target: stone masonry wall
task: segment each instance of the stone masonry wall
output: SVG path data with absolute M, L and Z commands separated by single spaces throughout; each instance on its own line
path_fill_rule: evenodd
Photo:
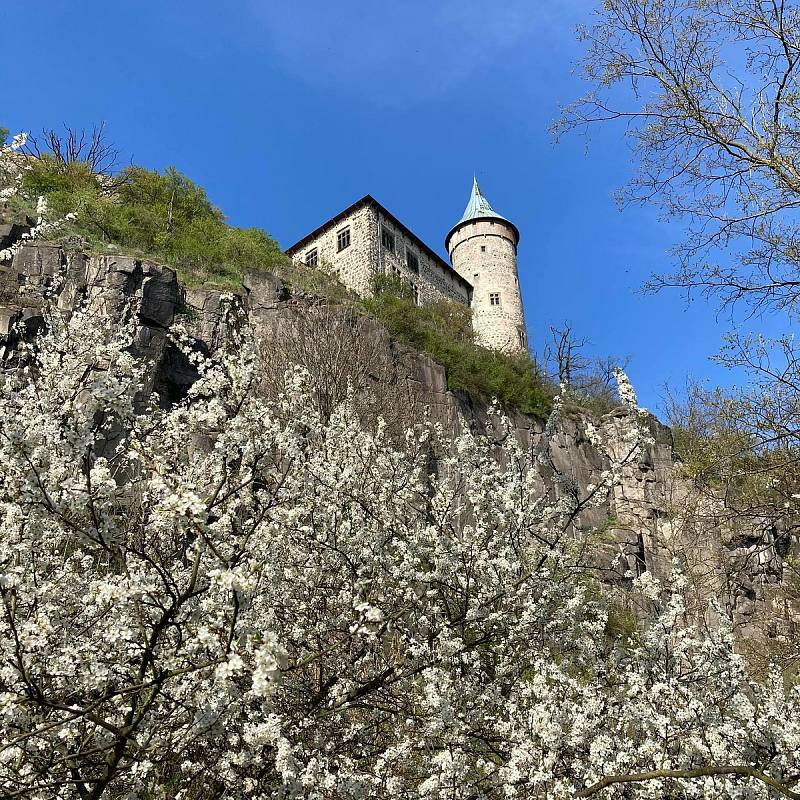
M 389 219 L 378 210 L 376 221 L 378 227 L 379 259 L 378 272 L 389 276 L 394 275 L 414 286 L 420 305 L 446 300 L 458 302 L 468 306 L 470 302 L 470 291 L 458 277 L 453 269 L 432 258 Z M 389 250 L 381 244 L 381 229 L 385 229 L 394 237 L 394 251 Z M 417 274 L 409 268 L 407 255 L 409 251 L 418 257 L 419 267 Z
M 336 275 L 343 285 L 360 296 L 368 296 L 372 290 L 372 280 L 376 269 L 375 244 L 375 222 L 373 210 L 366 206 L 361 206 L 350 216 L 327 228 L 318 236 L 304 245 L 301 251 L 290 253 L 296 260 L 306 263 L 311 252 L 316 249 L 319 267 L 327 270 Z M 350 230 L 350 245 L 340 251 L 337 242 L 338 234 L 346 229 Z
M 472 306 L 474 328 L 479 342 L 485 346 L 507 352 L 527 351 L 528 342 L 516 264 L 516 235 L 511 228 L 499 221 L 478 220 L 463 225 L 456 230 L 449 242 L 450 256 L 454 269 L 473 285 Z M 499 295 L 499 304 L 492 304 L 491 299 L 492 294 Z
M 449 299 L 469 306 L 470 290 L 451 268 L 431 257 L 413 238 L 408 236 L 378 209 L 371 205 L 363 205 L 349 216 L 326 228 L 318 236 L 290 255 L 299 261 L 306 262 L 309 254 L 316 249 L 320 266 L 336 275 L 343 284 L 360 296 L 369 296 L 372 291 L 372 279 L 375 274 L 394 275 L 413 286 L 420 305 Z M 337 234 L 346 228 L 350 229 L 351 245 L 340 252 L 337 247 Z M 394 236 L 394 250 L 390 251 L 381 244 L 381 232 L 384 228 Z M 416 273 L 408 267 L 407 255 L 409 251 L 418 257 L 419 269 Z

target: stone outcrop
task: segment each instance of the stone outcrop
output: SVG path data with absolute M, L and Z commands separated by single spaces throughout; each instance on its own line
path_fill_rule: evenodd
M 5 250 L 20 241 L 24 235 L 29 234 L 31 229 L 35 225 L 35 220 L 27 215 L 15 210 L 7 203 L 0 203 L 0 251 Z
M 779 596 L 786 560 L 797 552 L 798 544 L 786 527 L 772 520 L 750 520 L 743 524 L 727 518 L 717 498 L 702 495 L 683 478 L 673 450 L 671 431 L 652 417 L 623 407 L 596 419 L 581 408 L 565 408 L 554 426 L 520 413 L 510 416 L 514 436 L 539 452 L 542 490 L 557 494 L 567 491 L 586 498 L 616 461 L 622 463 L 619 480 L 610 495 L 576 515 L 573 531 L 593 543 L 596 562 L 611 582 L 623 586 L 645 569 L 667 577 L 676 558 L 697 581 L 699 601 L 715 598 L 727 606 L 744 629 Z M 10 267 L 0 267 L 0 362 L 13 358 L 15 338 L 33 333 L 43 320 L 43 307 L 50 301 L 66 313 L 83 305 L 104 312 L 121 323 L 135 299 L 135 349 L 148 365 L 145 393 L 156 391 L 162 404 L 180 400 L 198 376 L 193 366 L 169 340 L 167 332 L 179 314 L 199 350 L 212 353 L 231 340 L 230 292 L 180 288 L 173 270 L 127 256 L 88 256 L 83 250 L 39 241 L 20 246 Z M 328 306 L 313 322 L 340 325 L 334 335 L 350 335 L 354 372 L 359 370 L 368 394 L 380 390 L 374 405 L 384 415 L 407 406 L 415 416 L 424 405 L 426 412 L 454 433 L 464 428 L 498 435 L 487 406 L 460 392 L 449 392 L 444 366 L 391 340 L 380 324 Z M 291 343 L 307 345 L 316 335 L 324 345 L 326 332 L 307 328 L 314 309 L 323 310 L 320 299 L 294 294 L 276 276 L 254 272 L 246 274 L 237 302 L 274 358 L 292 358 Z M 630 455 L 631 442 L 643 427 L 648 434 L 647 445 Z
M 33 330 L 42 320 L 42 309 L 50 301 L 63 312 L 85 306 L 122 322 L 131 300 L 136 299 L 138 311 L 135 321 L 135 345 L 138 353 L 154 365 L 152 373 L 162 360 L 167 340 L 166 332 L 173 322 L 180 299 L 179 286 L 174 272 L 167 268 L 126 256 L 89 256 L 79 249 L 67 249 L 59 245 L 42 242 L 23 243 L 15 254 L 10 268 L 0 267 L 0 347 L 0 354 L 13 343 L 14 336 L 20 334 L 17 323 L 24 323 L 22 334 Z

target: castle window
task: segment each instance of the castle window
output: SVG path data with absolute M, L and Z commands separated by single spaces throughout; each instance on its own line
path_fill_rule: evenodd
M 385 228 L 382 228 L 381 237 L 381 241 L 382 245 L 386 250 L 390 252 L 394 252 L 395 248 L 395 238 L 393 233 Z
M 337 251 L 341 251 L 346 248 L 350 246 L 351 242 L 350 228 L 349 226 L 338 231 L 337 236 Z
M 419 259 L 417 255 L 410 250 L 406 249 L 406 255 L 407 265 L 411 271 L 415 273 L 419 273 Z
M 318 267 L 318 252 L 317 248 L 313 248 L 306 253 L 305 258 L 305 264 L 310 267 Z
M 486 252 L 486 247 L 485 245 L 481 245 L 480 249 L 482 253 L 483 252 Z
M 490 305 L 493 306 L 501 306 L 500 293 L 490 293 L 489 295 Z

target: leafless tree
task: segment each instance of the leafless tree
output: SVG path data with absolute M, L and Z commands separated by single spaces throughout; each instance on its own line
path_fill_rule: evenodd
M 560 384 L 571 385 L 577 374 L 582 372 L 589 366 L 589 359 L 581 352 L 589 343 L 589 339 L 585 337 L 577 337 L 574 332 L 572 326 L 569 322 L 564 322 L 561 328 L 554 325 L 548 326 L 552 338 L 545 348 L 544 360 L 546 364 L 550 365 Z
M 646 286 L 651 290 L 675 287 L 715 299 L 723 310 L 738 306 L 751 313 L 779 312 L 793 325 L 800 307 L 800 6 L 791 0 L 606 0 L 596 12 L 594 23 L 579 32 L 587 47 L 581 64 L 592 91 L 564 110 L 556 132 L 590 128 L 597 123 L 622 122 L 632 145 L 637 173 L 618 196 L 623 203 L 651 203 L 685 223 L 685 236 L 675 251 L 675 270 L 654 276 Z M 671 418 L 687 474 L 698 489 L 721 500 L 718 517 L 732 529 L 764 530 L 736 550 L 761 563 L 781 565 L 784 590 L 790 581 L 791 562 L 779 553 L 796 531 L 800 493 L 800 359 L 792 335 L 775 339 L 732 333 L 717 360 L 738 371 L 737 388 L 724 392 L 693 385 Z
M 108 141 L 105 121 L 89 130 L 72 128 L 65 124 L 62 132 L 52 129 L 43 129 L 39 137 L 29 137 L 25 152 L 32 157 L 41 158 L 44 154 L 48 154 L 64 167 L 74 163 L 85 163 L 93 174 L 110 175 L 117 164 L 120 152 Z
M 565 109 L 556 133 L 614 120 L 624 122 L 638 168 L 634 179 L 620 194 L 621 202 L 657 203 L 669 216 L 681 218 L 687 223 L 687 237 L 676 250 L 677 268 L 673 273 L 654 276 L 648 287 L 654 290 L 670 286 L 713 295 L 726 305 L 742 301 L 753 310 L 780 309 L 796 312 L 800 291 L 800 8 L 787 0 L 606 0 L 596 12 L 595 23 L 579 33 L 588 46 L 581 65 L 593 91 Z
M 561 326 L 549 325 L 550 339 L 544 347 L 543 360 L 546 372 L 559 384 L 565 386 L 575 398 L 582 398 L 599 411 L 607 410 L 617 404 L 616 383 L 614 376 L 615 369 L 627 367 L 629 359 L 611 356 L 605 357 L 591 357 L 585 351 L 592 343 L 588 337 L 576 335 L 571 322 L 565 321 Z
M 267 367 L 265 385 L 268 392 L 280 386 L 286 369 L 294 364 L 307 369 L 317 409 L 324 420 L 328 420 L 336 407 L 351 391 L 355 406 L 363 420 L 369 424 L 382 417 L 392 432 L 401 433 L 419 417 L 422 388 L 398 355 L 393 352 L 385 331 L 376 323 L 344 306 L 312 305 L 289 309 L 272 330 L 262 332 L 264 346 L 269 355 L 265 360 Z

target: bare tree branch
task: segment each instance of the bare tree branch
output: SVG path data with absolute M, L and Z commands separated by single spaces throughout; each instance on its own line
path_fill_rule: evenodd
M 622 203 L 655 203 L 669 216 L 685 220 L 687 237 L 675 250 L 678 267 L 672 274 L 654 276 L 646 288 L 678 287 L 716 297 L 724 305 L 743 303 L 759 310 L 775 308 L 794 313 L 798 307 L 800 274 L 800 83 L 800 10 L 793 4 L 752 0 L 608 0 L 596 14 L 596 24 L 579 32 L 587 48 L 581 65 L 594 90 L 564 110 L 555 133 L 585 128 L 598 122 L 624 121 L 637 167 L 636 175 L 620 195 Z
M 119 151 L 108 141 L 105 121 L 89 130 L 83 129 L 76 129 L 63 124 L 63 133 L 53 129 L 43 129 L 40 137 L 30 136 L 24 151 L 29 155 L 39 159 L 46 154 L 51 155 L 64 168 L 74 163 L 85 163 L 93 174 L 110 175 L 118 161 Z

